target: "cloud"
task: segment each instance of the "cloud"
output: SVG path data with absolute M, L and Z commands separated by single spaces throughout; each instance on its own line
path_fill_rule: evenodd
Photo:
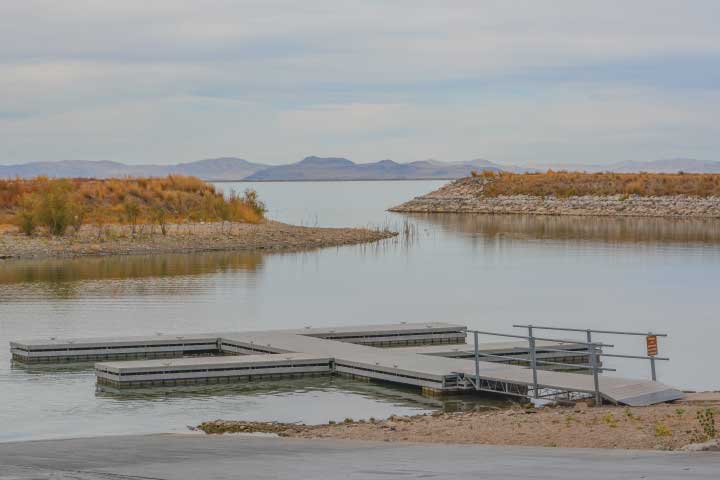
M 716 26 L 720 5 L 713 1 L 553 1 L 349 2 L 177 1 L 63 2 L 29 0 L 0 4 L 0 163 L 73 158 L 101 158 L 133 162 L 175 162 L 217 155 L 235 155 L 275 164 L 326 151 L 368 161 L 384 157 L 408 160 L 432 156 L 452 160 L 483 156 L 502 161 L 603 161 L 665 157 L 674 155 L 716 157 L 720 141 L 713 123 L 720 75 L 720 30 Z

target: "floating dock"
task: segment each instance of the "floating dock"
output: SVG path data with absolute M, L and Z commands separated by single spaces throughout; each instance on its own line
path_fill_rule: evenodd
M 26 364 L 45 363 L 53 364 L 69 362 L 91 362 L 109 360 L 168 358 L 176 358 L 193 355 L 210 355 L 219 353 L 218 342 L 219 338 L 215 335 L 159 335 L 149 336 L 79 339 L 59 339 L 55 338 L 18 341 L 9 342 L 13 360 Z
M 527 397 L 529 389 L 534 387 L 533 371 L 523 366 L 484 361 L 479 362 L 479 385 L 474 385 L 475 361 L 467 359 L 475 348 L 465 344 L 466 326 L 439 323 L 405 324 L 317 329 L 288 330 L 171 336 L 133 337 L 119 339 L 31 340 L 10 342 L 15 361 L 28 363 L 140 358 L 145 360 L 96 363 L 98 384 L 119 388 L 196 383 L 212 383 L 323 374 L 336 374 L 418 387 L 428 394 L 462 393 L 478 390 Z M 646 405 L 683 398 L 682 392 L 658 382 L 604 376 L 600 377 L 600 393 L 605 400 L 630 405 Z M 594 392 L 593 376 L 568 372 L 538 371 L 538 388 L 560 395 L 588 395 Z M 563 341 L 545 345 L 538 343 L 537 350 L 552 356 L 552 349 L 577 351 L 577 359 L 583 357 L 583 345 Z M 485 349 L 506 354 L 510 362 L 528 352 L 527 347 L 505 342 Z M 174 358 L 157 359 L 161 356 Z
M 310 355 L 293 353 L 281 355 L 251 355 L 133 361 L 98 363 L 95 368 L 98 384 L 111 386 L 117 388 L 127 388 L 244 382 L 250 381 L 325 375 L 330 375 L 333 371 L 332 359 L 328 357 L 321 357 Z
M 111 360 L 123 360 L 165 358 L 178 358 L 186 356 L 213 355 L 223 354 L 222 342 L 227 333 L 208 333 L 204 334 L 172 335 L 157 334 L 153 336 L 60 339 L 56 338 L 20 340 L 10 342 L 11 353 L 14 361 L 26 364 L 38 363 L 91 362 Z M 466 326 L 439 323 L 399 324 L 353 327 L 321 328 L 311 328 L 288 330 L 278 330 L 274 332 L 341 341 L 347 343 L 359 344 L 376 347 L 404 347 L 416 345 L 435 345 L 464 344 L 466 337 Z M 253 353 L 249 350 L 241 353 Z

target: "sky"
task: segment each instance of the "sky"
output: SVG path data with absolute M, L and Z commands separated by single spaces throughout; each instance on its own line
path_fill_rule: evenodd
M 520 165 L 578 163 L 604 164 L 630 160 L 645 161 L 681 157 L 720 161 L 720 3 L 716 0 L 588 0 L 360 1 L 126 0 L 111 2 L 103 0 L 5 0 L 0 3 L 0 164 L 63 160 L 112 160 L 127 163 L 175 163 L 222 156 L 235 156 L 262 163 L 287 164 L 308 155 L 344 156 L 360 163 L 390 158 L 402 162 L 426 159 L 461 161 L 479 158 Z

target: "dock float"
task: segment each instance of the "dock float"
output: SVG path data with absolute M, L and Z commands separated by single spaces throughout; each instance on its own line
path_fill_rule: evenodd
M 173 335 L 157 334 L 153 336 L 60 339 L 53 337 L 45 339 L 16 340 L 9 343 L 13 360 L 25 364 L 37 363 L 90 362 L 110 360 L 169 358 L 176 358 L 192 355 L 216 355 L 223 354 L 222 343 L 225 333 L 216 333 Z M 436 322 L 438 323 L 376 325 L 372 326 L 325 328 L 311 328 L 274 331 L 278 333 L 292 334 L 339 341 L 376 347 L 400 347 L 430 345 L 464 344 L 466 339 L 466 326 Z
M 333 374 L 417 387 L 430 395 L 471 392 L 478 390 L 509 395 L 527 396 L 529 389 L 534 387 L 533 371 L 524 366 L 485 361 L 479 362 L 479 385 L 474 385 L 475 361 L 468 359 L 469 346 L 465 344 L 466 326 L 436 322 L 428 324 L 408 324 L 331 328 L 318 328 L 171 336 L 128 337 L 120 339 L 31 340 L 10 342 L 13 357 L 17 362 L 34 363 L 61 362 L 84 359 L 150 358 L 131 361 L 103 361 L 95 365 L 99 385 L 109 385 L 117 388 L 239 381 L 295 375 Z M 682 398 L 683 392 L 658 382 L 601 375 L 599 392 L 606 401 L 629 405 L 647 405 Z M 554 371 L 538 371 L 537 386 L 553 395 L 571 397 L 592 395 L 594 391 L 593 376 L 584 374 Z M 514 344 L 496 345 L 495 351 L 515 355 L 524 351 Z M 551 355 L 553 345 L 537 345 Z M 578 357 L 584 356 L 579 344 L 576 349 Z M 152 356 L 170 356 L 164 360 Z
M 331 358 L 304 354 L 292 353 L 281 355 L 251 355 L 133 361 L 98 363 L 95 367 L 98 385 L 105 385 L 117 388 L 127 388 L 226 383 L 259 380 L 265 380 L 325 375 L 330 375 L 333 370 Z

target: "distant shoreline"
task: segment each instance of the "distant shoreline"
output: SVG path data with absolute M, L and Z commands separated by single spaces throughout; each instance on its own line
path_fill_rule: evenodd
M 393 181 L 450 181 L 457 180 L 457 177 L 448 177 L 446 178 L 400 178 L 380 179 L 376 178 L 358 179 L 300 179 L 272 180 L 249 180 L 245 179 L 237 180 L 224 180 L 202 179 L 207 182 L 218 183 L 289 183 L 312 182 L 370 182 Z

